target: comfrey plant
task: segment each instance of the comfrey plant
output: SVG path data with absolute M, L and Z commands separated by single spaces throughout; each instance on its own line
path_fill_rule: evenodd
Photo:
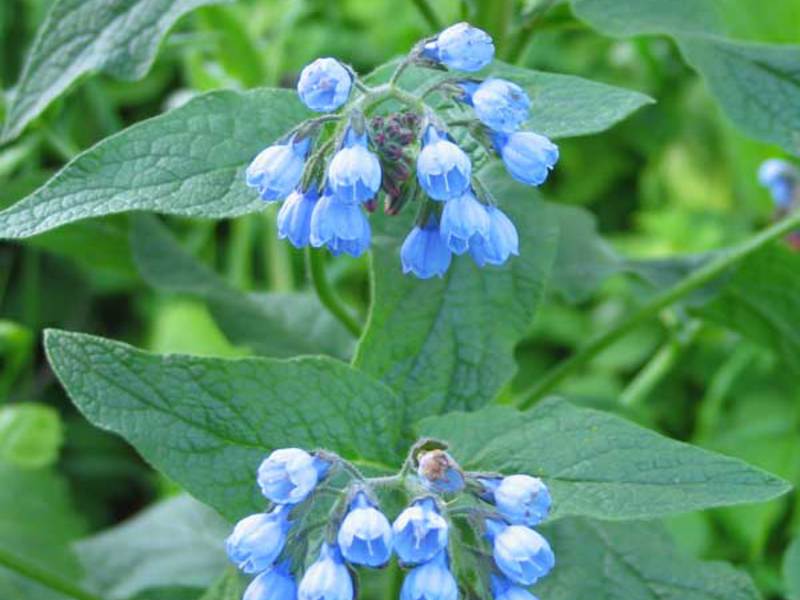
M 525 474 L 508 475 L 464 472 L 439 442 L 424 440 L 413 447 L 402 470 L 395 476 L 368 478 L 343 458 L 323 450 L 312 454 L 297 448 L 276 450 L 261 463 L 257 479 L 262 493 L 272 504 L 270 510 L 243 518 L 225 542 L 228 556 L 244 573 L 256 575 L 244 593 L 244 600 L 352 600 L 356 597 L 355 567 L 384 568 L 395 555 L 400 566 L 408 570 L 400 592 L 400 600 L 457 600 L 460 586 L 496 600 L 536 600 L 527 589 L 551 571 L 556 561 L 548 541 L 532 528 L 546 520 L 552 500 L 543 481 Z M 408 503 L 391 523 L 380 507 L 380 496 L 404 497 Z
M 469 254 L 478 266 L 501 265 L 520 250 L 516 228 L 474 176 L 473 161 L 464 146 L 483 157 L 491 154 L 501 158 L 512 178 L 529 186 L 541 186 L 559 158 L 558 149 L 547 137 L 521 129 L 530 116 L 531 100 L 517 84 L 496 77 L 479 78 L 450 74 L 448 70 L 470 73 L 482 70 L 494 60 L 494 45 L 488 33 L 462 22 L 419 44 L 399 64 L 387 83 L 372 87 L 361 81 L 353 70 L 332 58 L 320 58 L 303 69 L 296 87 L 301 100 L 309 109 L 326 114 L 302 123 L 278 143 L 263 150 L 248 167 L 245 180 L 269 203 L 286 199 L 278 214 L 278 235 L 296 247 L 327 247 L 335 256 L 344 253 L 357 257 L 368 251 L 372 232 L 366 213 L 374 211 L 378 196 L 383 194 L 386 214 L 396 215 L 407 205 L 416 204 L 416 223 L 399 251 L 403 271 L 424 279 L 445 274 L 454 255 Z M 414 94 L 396 85 L 411 65 L 431 70 L 433 83 Z M 381 111 L 392 100 L 392 109 Z
M 758 179 L 761 185 L 769 191 L 775 206 L 775 218 L 779 220 L 784 218 L 791 213 L 800 209 L 800 169 L 788 162 L 780 159 L 768 159 L 762 163 L 758 171 Z M 786 238 L 787 242 L 796 250 L 800 250 L 800 230 L 796 230 L 789 233 Z

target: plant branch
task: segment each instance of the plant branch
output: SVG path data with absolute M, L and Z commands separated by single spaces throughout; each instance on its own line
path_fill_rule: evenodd
M 741 260 L 757 251 L 772 241 L 800 226 L 800 210 L 785 219 L 767 228 L 741 243 L 723 251 L 715 258 L 690 274 L 672 287 L 658 294 L 647 302 L 621 323 L 591 340 L 581 349 L 568 359 L 560 363 L 521 394 L 516 404 L 521 409 L 528 409 L 539 399 L 559 386 L 566 377 L 583 367 L 602 351 L 640 325 L 654 317 L 664 308 L 669 306 L 713 280 Z
M 100 598 L 77 586 L 55 574 L 45 570 L 35 565 L 0 548 L 0 565 L 5 567 L 21 575 L 50 589 L 58 592 L 76 600 L 101 600 Z
M 361 325 L 352 315 L 349 310 L 341 301 L 335 292 L 327 278 L 324 265 L 324 254 L 319 250 L 308 248 L 307 253 L 307 261 L 309 274 L 314 288 L 321 302 L 341 324 L 356 337 L 361 336 Z
M 416 7 L 428 24 L 433 30 L 438 32 L 444 28 L 444 24 L 431 6 L 428 0 L 412 0 Z

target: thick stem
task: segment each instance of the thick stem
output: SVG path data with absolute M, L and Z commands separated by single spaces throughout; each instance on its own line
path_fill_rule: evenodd
M 771 226 L 743 242 L 720 253 L 718 257 L 712 260 L 690 274 L 674 286 L 662 292 L 643 305 L 620 324 L 591 340 L 573 356 L 559 364 L 521 394 L 516 404 L 521 409 L 528 409 L 539 399 L 559 386 L 565 378 L 584 366 L 602 351 L 640 325 L 654 317 L 664 308 L 669 306 L 710 282 L 741 260 L 757 251 L 772 241 L 800 226 L 800 210 L 786 219 Z
M 326 276 L 323 252 L 312 248 L 308 248 L 307 257 L 308 271 L 315 290 L 321 302 L 339 322 L 346 327 L 354 336 L 359 337 L 361 333 L 361 326 L 336 294 Z
M 437 32 L 444 28 L 444 24 L 432 7 L 429 2 L 429 0 L 412 0 L 415 6 L 431 28 L 432 29 Z
M 77 586 L 55 574 L 47 571 L 20 558 L 0 548 L 0 565 L 1 565 L 17 573 L 50 589 L 58 592 L 76 600 L 101 600 L 100 598 Z

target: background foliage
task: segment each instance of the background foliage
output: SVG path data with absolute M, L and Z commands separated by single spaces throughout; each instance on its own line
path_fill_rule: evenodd
M 708 599 L 800 598 L 800 502 L 790 486 L 800 482 L 800 256 L 780 239 L 798 219 L 772 227 L 772 202 L 755 181 L 756 166 L 767 156 L 800 154 L 800 2 L 741 0 L 402 1 L 352 0 L 4 0 L 0 5 L 1 144 L 0 153 L 0 366 L 0 598 L 237 599 L 242 583 L 227 567 L 220 545 L 231 521 L 261 506 L 253 481 L 254 466 L 269 449 L 285 445 L 331 448 L 371 472 L 394 470 L 417 435 L 446 437 L 464 466 L 541 475 L 554 492 L 555 512 L 546 532 L 559 558 L 555 572 L 536 592 L 544 600 L 590 597 Z M 408 50 L 415 41 L 463 17 L 493 33 L 504 62 L 494 69 L 524 86 L 533 98 L 532 128 L 557 139 L 563 155 L 550 183 L 537 193 L 518 187 L 489 164 L 479 174 L 520 228 L 523 254 L 502 269 L 480 270 L 457 260 L 445 280 L 422 282 L 400 275 L 396 251 L 410 217 L 372 217 L 377 239 L 370 259 L 328 261 L 324 274 L 365 332 L 358 340 L 321 303 L 307 279 L 304 256 L 275 239 L 274 213 L 245 188 L 241 170 L 258 151 L 309 114 L 289 90 L 303 65 L 320 55 L 338 56 L 365 74 Z M 371 574 L 363 581 L 365 597 L 385 597 L 392 580 Z

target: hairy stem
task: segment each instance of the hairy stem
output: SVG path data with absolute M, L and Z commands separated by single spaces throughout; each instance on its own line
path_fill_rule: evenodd
M 767 228 L 741 243 L 723 251 L 715 258 L 690 274 L 672 287 L 656 295 L 618 325 L 591 340 L 581 349 L 568 359 L 560 363 L 521 394 L 516 404 L 521 409 L 528 409 L 539 399 L 556 388 L 571 374 L 583 367 L 602 351 L 634 329 L 653 318 L 663 309 L 673 304 L 711 281 L 741 260 L 757 251 L 770 242 L 800 226 L 800 210 L 786 219 Z
M 315 290 L 321 302 L 337 320 L 341 322 L 354 336 L 359 337 L 361 333 L 361 326 L 336 294 L 325 274 L 324 256 L 323 252 L 309 247 L 307 253 L 307 261 L 309 274 Z
M 55 574 L 47 571 L 20 558 L 0 548 L 0 565 L 1 565 L 43 586 L 77 600 L 101 600 L 100 598 L 77 586 Z
M 438 31 L 444 28 L 444 24 L 436 13 L 428 0 L 412 0 L 415 6 L 431 28 L 435 31 Z

